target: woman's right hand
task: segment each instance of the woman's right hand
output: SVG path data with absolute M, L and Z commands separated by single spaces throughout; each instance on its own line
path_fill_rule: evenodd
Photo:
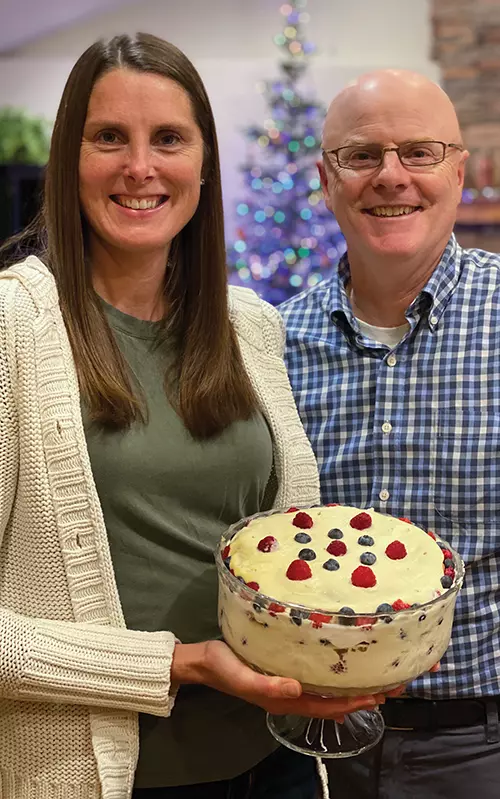
M 172 682 L 183 683 L 199 683 L 234 696 L 261 707 L 272 714 L 283 715 L 291 714 L 342 721 L 345 714 L 356 710 L 373 708 L 385 700 L 385 695 L 329 698 L 303 693 L 301 684 L 296 680 L 291 678 L 266 676 L 256 672 L 244 664 L 223 641 L 214 640 L 195 644 L 177 644 L 174 653 L 171 676 Z M 398 695 L 402 689 L 397 689 L 387 695 Z

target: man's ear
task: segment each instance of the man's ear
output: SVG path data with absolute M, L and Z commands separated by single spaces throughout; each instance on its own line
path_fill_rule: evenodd
M 329 184 L 327 171 L 323 160 L 321 160 L 316 163 L 318 169 L 322 191 L 323 191 L 324 201 L 327 208 L 332 212 L 332 210 L 329 193 Z

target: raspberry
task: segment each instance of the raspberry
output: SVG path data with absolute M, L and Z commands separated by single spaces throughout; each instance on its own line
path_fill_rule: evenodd
M 322 625 L 327 623 L 331 621 L 332 617 L 331 615 L 327 615 L 318 613 L 312 613 L 308 616 L 311 622 L 314 629 L 318 629 L 322 627 Z
M 449 567 L 444 570 L 444 575 L 453 579 L 454 579 L 455 576 L 455 572 L 454 568 L 450 567 Z
M 350 526 L 355 529 L 359 530 L 363 530 L 371 527 L 372 523 L 372 519 L 368 513 L 361 512 L 355 516 L 350 520 Z
M 336 556 L 345 555 L 347 551 L 346 545 L 343 541 L 339 540 L 334 540 L 327 546 L 326 551 L 330 554 Z
M 406 517 L 399 517 L 399 520 L 407 523 L 412 524 L 411 520 Z
M 327 502 L 326 507 L 334 507 L 339 506 L 339 503 L 328 503 Z
M 247 583 L 247 586 L 255 591 L 259 591 L 260 586 L 259 585 L 257 582 L 254 582 L 252 581 Z
M 265 553 L 271 552 L 276 550 L 279 546 L 278 541 L 272 536 L 267 536 L 260 540 L 257 546 L 258 550 Z
M 294 513 L 298 511 L 299 509 L 295 507 L 291 507 L 285 512 L 288 513 Z
M 443 555 L 443 559 L 448 559 L 452 560 L 453 558 L 452 552 L 450 550 L 446 549 L 447 550 L 442 550 Z
M 293 561 L 289 566 L 286 573 L 287 578 L 291 580 L 298 581 L 309 579 L 312 575 L 312 573 L 309 564 L 305 561 L 298 559 Z
M 436 538 L 435 534 L 431 531 L 430 530 L 426 533 L 434 540 L 436 540 Z
M 408 555 L 404 544 L 397 540 L 390 543 L 387 547 L 384 553 L 392 560 L 399 560 L 404 558 Z
M 230 550 L 230 546 L 228 545 L 226 545 L 221 554 L 222 559 L 225 560 L 229 557 Z
M 362 617 L 357 617 L 355 620 L 355 626 L 364 627 L 371 629 L 373 626 L 374 621 L 373 617 L 364 617 L 360 616 Z
M 392 605 L 392 607 L 394 611 L 398 611 L 410 608 L 412 606 L 409 604 L 402 601 L 404 600 L 398 599 Z
M 376 578 L 374 573 L 369 567 L 365 566 L 358 566 L 353 572 L 351 576 L 351 580 L 352 584 L 358 587 L 362 587 L 367 588 L 372 587 L 376 585 Z
M 293 525 L 299 528 L 304 529 L 310 529 L 313 525 L 313 521 L 311 517 L 307 513 L 303 512 L 297 513 L 292 522 Z
M 285 611 L 285 607 L 276 603 L 273 602 L 269 604 L 268 610 L 271 615 L 279 613 L 283 613 Z

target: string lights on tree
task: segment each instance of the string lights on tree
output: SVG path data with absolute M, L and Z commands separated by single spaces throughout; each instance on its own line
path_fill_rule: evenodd
M 345 250 L 345 243 L 336 221 L 324 205 L 316 164 L 320 156 L 321 132 L 326 108 L 308 95 L 299 87 L 316 47 L 306 39 L 304 29 L 308 22 L 307 0 L 292 0 L 280 7 L 284 19 L 283 30 L 273 38 L 284 57 L 280 63 L 280 78 L 260 83 L 257 88 L 267 100 L 268 116 L 261 126 L 249 126 L 245 132 L 248 143 L 246 160 L 241 169 L 245 182 L 244 197 L 237 202 L 236 212 L 238 221 L 236 235 L 228 248 L 229 278 L 231 283 L 250 286 L 274 305 L 306 288 L 313 286 L 329 274 Z

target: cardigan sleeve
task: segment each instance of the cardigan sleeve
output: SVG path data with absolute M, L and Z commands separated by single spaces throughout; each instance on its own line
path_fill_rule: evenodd
M 171 664 L 176 638 L 171 632 L 141 632 L 104 624 L 82 623 L 32 617 L 17 613 L 10 608 L 0 607 L 0 698 L 13 700 L 56 702 L 90 705 L 142 712 L 162 716 L 170 715 L 174 700 L 170 679 Z M 18 346 L 16 340 L 15 308 L 19 306 L 19 282 L 2 277 L 0 284 L 0 563 L 5 556 L 10 522 L 15 500 L 20 463 L 16 392 Z

